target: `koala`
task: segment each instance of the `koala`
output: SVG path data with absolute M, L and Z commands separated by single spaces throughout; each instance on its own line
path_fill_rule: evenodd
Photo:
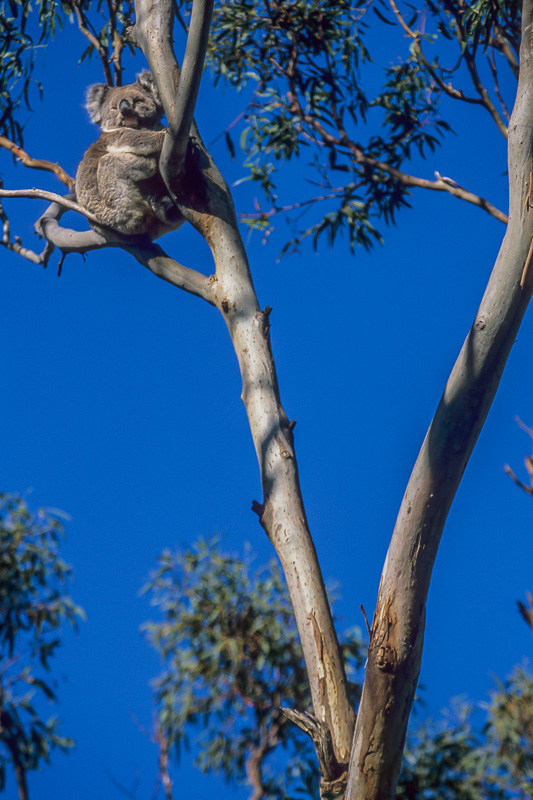
M 164 112 L 156 85 L 151 73 L 145 70 L 138 75 L 135 83 L 121 87 L 111 88 L 103 84 L 95 84 L 88 88 L 86 106 L 92 121 L 100 126 L 101 132 L 99 139 L 88 148 L 79 166 L 76 177 L 76 194 L 79 203 L 94 214 L 106 226 L 126 235 L 148 235 L 152 240 L 170 231 L 175 230 L 183 223 L 183 218 L 168 193 L 159 170 L 159 160 L 165 132 L 160 123 Z

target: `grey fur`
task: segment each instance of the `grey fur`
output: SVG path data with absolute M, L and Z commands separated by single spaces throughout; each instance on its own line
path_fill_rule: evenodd
M 165 133 L 161 125 L 163 110 L 155 82 L 150 72 L 143 71 L 134 83 L 126 86 L 111 88 L 99 83 L 88 88 L 86 107 L 93 122 L 100 125 L 101 137 L 88 148 L 78 168 L 76 179 L 76 194 L 79 203 L 97 216 L 104 225 L 127 235 L 147 235 L 153 239 L 178 228 L 184 221 L 167 191 L 159 171 L 159 159 Z

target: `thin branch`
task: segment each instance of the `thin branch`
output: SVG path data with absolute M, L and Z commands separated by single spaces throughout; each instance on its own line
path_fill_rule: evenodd
M 135 780 L 133 789 L 129 789 L 118 781 L 110 770 L 106 767 L 104 767 L 104 771 L 105 771 L 108 778 L 111 783 L 116 789 L 130 800 L 137 800 L 137 791 L 139 784 L 139 780 L 137 777 Z
M 532 428 L 528 426 L 517 416 L 516 418 L 515 416 L 515 421 L 520 428 L 533 440 L 533 428 Z
M 510 118 L 510 114 L 508 109 L 501 94 L 497 68 L 495 58 L 494 47 L 491 47 L 491 55 L 487 55 L 487 60 L 493 77 L 495 93 L 500 103 L 503 113 L 509 123 Z
M 118 30 L 117 19 L 117 5 L 116 0 L 107 0 L 107 4 L 109 13 L 110 39 L 113 45 L 113 54 L 111 58 L 114 67 L 115 75 L 115 82 L 116 86 L 122 86 L 122 65 L 121 61 L 123 46 L 122 38 Z
M 529 486 L 522 482 L 517 476 L 509 465 L 505 465 L 504 469 L 504 473 L 508 475 L 515 483 L 515 484 L 527 494 L 533 496 L 533 483 Z M 528 463 L 531 459 L 531 457 L 526 457 L 526 468 Z
M 415 177 L 387 164 L 364 154 L 356 145 L 354 151 L 357 162 L 374 168 L 389 175 L 405 186 L 422 188 L 434 191 L 445 191 L 456 197 L 481 208 L 504 224 L 507 224 L 509 220 L 508 216 L 482 197 L 465 189 L 455 182 L 449 182 L 439 177 L 436 181 Z
M 521 615 L 530 628 L 533 633 L 533 595 L 529 592 L 526 593 L 527 601 L 527 607 L 521 600 L 517 601 L 518 608 Z
M 367 155 L 360 146 L 350 138 L 338 114 L 335 120 L 340 135 L 336 136 L 328 132 L 319 120 L 304 111 L 300 102 L 293 77 L 289 67 L 286 71 L 277 65 L 288 81 L 289 86 L 287 110 L 298 117 L 317 132 L 323 140 L 324 145 L 334 150 L 338 150 L 343 147 L 347 148 L 356 163 L 367 166 L 391 176 L 396 181 L 405 186 L 422 188 L 434 191 L 445 191 L 462 200 L 470 203 L 482 209 L 504 224 L 508 224 L 508 216 L 497 208 L 484 198 L 465 189 L 455 182 L 449 183 L 440 179 L 433 181 L 416 177 L 404 172 L 396 167 Z
M 500 52 L 507 62 L 516 79 L 519 77 L 519 48 L 516 44 L 513 37 L 509 38 L 509 31 L 503 32 L 500 27 L 496 25 L 495 28 L 495 35 L 490 43 L 494 48 Z
M 469 48 L 467 39 L 462 24 L 460 15 L 455 5 L 447 0 L 445 0 L 445 5 L 454 18 L 455 22 L 456 35 L 460 45 L 464 60 L 469 71 L 474 86 L 478 94 L 483 101 L 483 105 L 493 119 L 503 136 L 507 138 L 508 134 L 507 127 L 494 105 L 487 91 L 480 78 L 477 68 L 474 56 Z
M 167 255 L 162 248 L 145 237 L 125 237 L 118 234 L 112 234 L 116 238 L 107 237 L 96 231 L 76 231 L 59 225 L 58 218 L 65 208 L 54 202 L 36 223 L 36 227 L 64 256 L 74 253 L 82 254 L 107 247 L 119 247 L 130 253 L 138 262 L 160 278 L 183 290 L 214 304 L 213 281 L 201 273 L 186 267 Z
M 523 483 L 516 475 L 509 465 L 505 465 L 504 472 L 511 477 L 512 480 L 526 493 L 533 496 L 533 456 L 527 455 L 524 460 L 524 463 L 529 476 L 530 482 L 529 486 Z M 516 417 L 515 420 L 519 427 L 533 440 L 533 429 L 530 427 L 525 425 L 519 417 Z
M 113 79 L 109 62 L 108 51 L 94 34 L 90 30 L 84 13 L 81 4 L 80 0 L 72 0 L 72 6 L 74 9 L 80 32 L 88 39 L 99 55 L 102 63 L 106 84 L 111 87 L 113 86 Z
M 160 166 L 161 172 L 168 187 L 168 169 L 171 162 L 174 177 L 178 179 L 183 171 L 195 109 L 203 71 L 203 67 L 208 43 L 214 0 L 194 0 L 186 47 L 171 120 L 161 153 Z
M 408 36 L 415 42 L 416 52 L 417 56 L 440 89 L 450 97 L 471 104 L 485 106 L 485 101 L 479 97 L 472 97 L 465 95 L 463 91 L 457 89 L 450 83 L 446 83 L 427 59 L 422 50 L 420 33 L 411 29 L 407 24 L 396 3 L 395 0 L 389 0 L 391 8 L 401 26 Z
M 252 220 L 266 220 L 278 214 L 296 210 L 323 201 L 333 199 L 337 199 L 346 193 L 345 187 L 340 187 L 339 189 L 327 194 L 319 195 L 313 197 L 307 200 L 281 206 L 274 206 L 266 211 L 259 211 L 252 213 L 239 212 L 239 217 L 241 221 Z
M 36 159 L 32 157 L 20 147 L 5 137 L 0 135 L 0 146 L 9 150 L 24 166 L 35 169 L 52 172 L 73 192 L 75 188 L 75 181 L 59 164 L 41 159 Z
M 76 211 L 84 216 L 90 221 L 95 223 L 103 227 L 101 223 L 96 216 L 77 203 L 67 198 L 52 192 L 34 188 L 32 189 L 8 190 L 0 189 L 0 197 L 36 199 L 45 200 L 62 206 L 66 209 Z

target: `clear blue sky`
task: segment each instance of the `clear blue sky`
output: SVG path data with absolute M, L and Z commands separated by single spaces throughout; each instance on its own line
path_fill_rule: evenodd
M 0 402 L 1 489 L 29 493 L 29 504 L 58 507 L 72 515 L 63 554 L 76 570 L 72 594 L 89 614 L 78 635 L 68 633 L 55 660 L 63 732 L 78 741 L 72 756 L 54 755 L 53 765 L 30 779 L 33 798 L 63 800 L 120 797 L 107 772 L 128 787 L 139 777 L 138 798 L 150 798 L 156 771 L 156 750 L 139 728 L 151 724 L 150 680 L 158 673 L 158 662 L 137 631 L 151 611 L 138 592 L 160 551 L 219 531 L 229 549 L 242 552 L 243 541 L 251 542 L 260 563 L 272 557 L 271 548 L 249 505 L 261 496 L 257 465 L 240 395 L 240 377 L 225 327 L 216 310 L 156 279 L 125 254 L 111 251 L 67 258 L 61 279 L 56 278 L 56 257 L 46 271 L 1 250 L 3 360 Z M 449 372 L 473 318 L 503 236 L 503 226 L 480 211 L 443 194 L 417 192 L 395 228 L 385 231 L 385 247 L 351 256 L 345 243 L 276 262 L 283 231 L 263 247 L 257 234 L 249 239 L 250 260 L 261 305 L 272 305 L 272 338 L 283 402 L 289 417 L 297 420 L 296 445 L 309 520 L 325 576 L 342 584 L 341 626 L 363 625 L 359 604 L 372 614 L 384 557 L 407 479 Z M 515 601 L 533 586 L 533 503 L 502 472 L 507 461 L 518 471 L 532 443 L 513 421 L 516 414 L 533 426 L 532 318 L 529 313 L 514 348 L 495 403 L 450 514 L 430 591 L 422 677 L 428 713 L 437 714 L 453 695 L 484 700 L 496 674 L 502 677 L 533 651 L 533 639 L 516 612 Z M 84 87 L 101 79 L 97 62 L 76 66 L 81 43 L 73 27 L 42 57 L 45 100 L 28 119 L 25 144 L 30 154 L 60 162 L 71 174 L 97 132 L 83 109 Z M 415 174 L 432 178 L 435 169 L 507 209 L 505 141 L 478 112 L 462 107 L 450 113 L 456 132 L 436 155 L 414 165 Z M 213 140 L 239 113 L 243 99 L 226 89 L 213 90 L 205 80 L 196 114 L 205 141 Z M 193 771 L 187 756 L 174 774 L 178 797 L 191 800 L 247 796 Z M 213 270 L 206 246 L 192 230 L 183 230 L 161 242 L 179 260 L 208 274 Z M 39 186 L 62 191 L 54 177 L 14 166 L 4 151 L 0 168 L 7 188 Z M 19 199 L 5 203 L 15 233 L 37 246 L 31 227 L 44 205 Z M 221 139 L 212 150 L 230 183 L 245 175 L 239 154 L 232 164 Z M 248 184 L 235 189 L 236 208 L 249 211 L 252 197 Z

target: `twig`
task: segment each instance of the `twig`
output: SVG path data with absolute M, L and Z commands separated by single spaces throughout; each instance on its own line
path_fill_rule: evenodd
M 80 0 L 73 0 L 72 5 L 74 9 L 80 32 L 88 39 L 100 56 L 104 73 L 106 84 L 111 87 L 113 86 L 113 79 L 109 62 L 108 51 L 99 40 L 89 29 L 85 15 L 82 10 Z
M 529 592 L 526 593 L 527 601 L 528 605 L 527 606 L 519 600 L 517 603 L 520 613 L 530 628 L 533 633 L 533 595 Z
M 533 486 L 528 486 L 521 481 L 516 475 L 512 469 L 509 465 L 505 465 L 504 470 L 505 474 L 509 475 L 516 485 L 520 488 L 526 493 L 533 496 Z
M 131 800 L 137 800 L 137 789 L 139 785 L 139 780 L 137 777 L 133 785 L 135 787 L 131 790 L 128 789 L 122 784 L 118 781 L 107 767 L 103 767 L 108 778 L 114 787 L 123 794 Z
M 499 101 L 503 112 L 508 122 L 509 122 L 510 118 L 510 113 L 505 103 L 501 94 L 500 89 L 498 75 L 495 58 L 494 48 L 492 45 L 491 49 L 491 53 L 490 57 L 487 53 L 487 60 L 493 76 L 494 82 L 494 87 L 495 93 Z
M 115 82 L 116 86 L 122 86 L 122 68 L 121 59 L 123 47 L 122 38 L 118 30 L 117 21 L 117 5 L 116 0 L 107 0 L 107 3 L 109 12 L 110 40 L 113 44 L 113 54 L 111 58 L 115 72 Z
M 516 475 L 509 465 L 505 465 L 504 472 L 511 477 L 512 480 L 526 493 L 533 496 L 533 456 L 527 455 L 524 460 L 524 463 L 530 479 L 530 484 L 529 486 L 523 483 Z M 521 421 L 519 417 L 515 417 L 515 420 L 519 427 L 533 440 L 533 429 L 527 426 Z
M 533 428 L 530 427 L 525 425 L 521 419 L 517 416 L 516 418 L 515 416 L 515 421 L 520 428 L 533 440 Z
M 361 602 L 360 607 L 360 609 L 363 615 L 366 625 L 367 631 L 369 636 L 369 640 L 371 637 L 371 628 L 369 624 L 365 609 L 364 608 L 363 604 Z
M 53 172 L 72 192 L 75 188 L 75 180 L 58 164 L 42 159 L 36 159 L 32 157 L 20 147 L 5 137 L 0 135 L 0 146 L 9 150 L 24 166 L 35 169 Z
M 494 48 L 500 52 L 507 62 L 516 79 L 519 77 L 519 63 L 518 52 L 519 48 L 512 42 L 510 42 L 507 36 L 503 34 L 502 30 L 497 26 L 495 26 L 495 36 L 490 43 Z
M 358 162 L 375 168 L 389 175 L 399 182 L 406 186 L 418 187 L 436 191 L 445 191 L 456 197 L 483 209 L 492 216 L 504 224 L 507 224 L 509 220 L 508 215 L 498 209 L 484 198 L 469 191 L 458 185 L 452 185 L 441 178 L 435 181 L 432 181 L 407 174 L 395 168 L 384 162 L 381 162 L 368 156 L 361 152 L 358 158 Z
M 341 195 L 345 194 L 345 187 L 340 187 L 339 189 L 327 194 L 316 196 L 307 200 L 282 206 L 274 206 L 267 211 L 259 211 L 252 213 L 239 212 L 240 221 L 251 220 L 266 220 L 278 214 L 296 210 L 325 200 L 336 199 Z

